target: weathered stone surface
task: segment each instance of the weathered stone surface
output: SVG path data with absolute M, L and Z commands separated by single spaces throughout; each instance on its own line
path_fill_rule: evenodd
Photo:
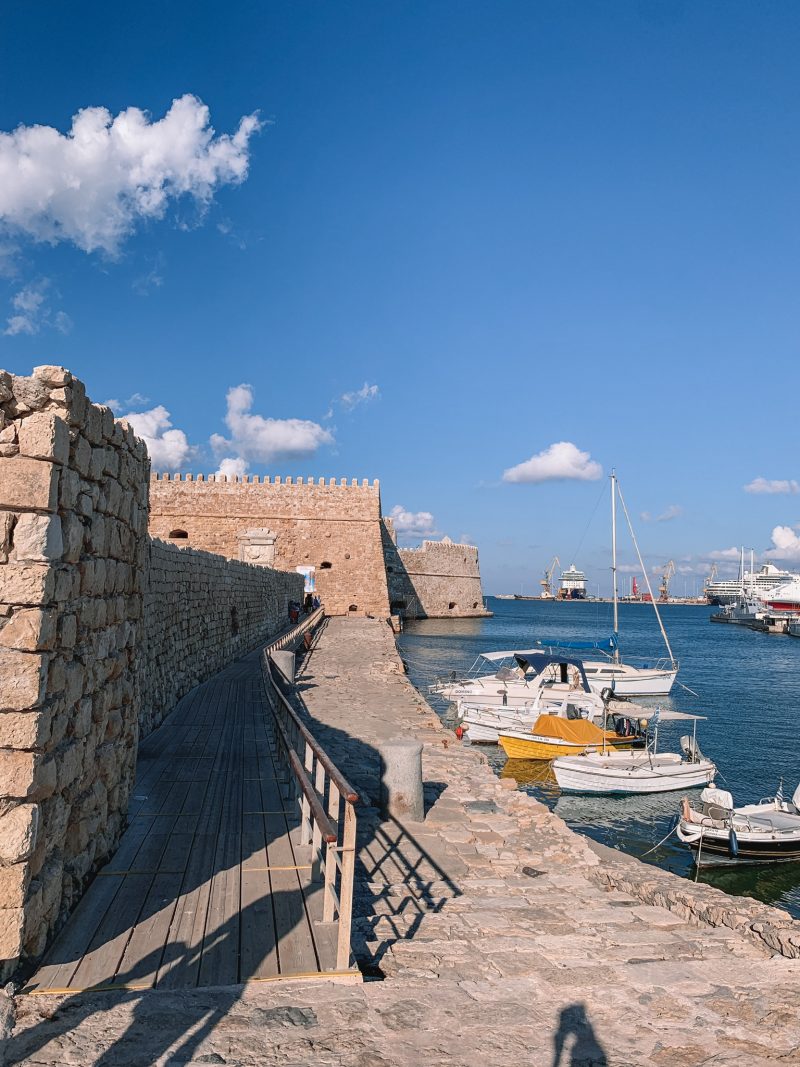
M 9 609 L 10 613 L 4 617 L 0 614 L 0 647 L 29 651 L 43 650 L 52 648 L 55 640 L 56 632 L 56 617 L 54 611 L 37 608 L 16 607 Z
M 26 456 L 15 456 L 10 459 L 0 457 L 0 484 L 3 488 L 2 493 L 3 507 L 11 509 L 26 510 L 54 511 L 58 505 L 58 467 L 41 459 L 31 459 Z
M 36 847 L 40 816 L 39 806 L 35 804 L 24 804 L 12 808 L 4 814 L 0 814 L 0 866 L 7 866 L 25 861 L 32 855 Z
M 0 712 L 0 746 L 11 749 L 31 750 L 43 748 L 50 738 L 52 711 L 49 707 L 34 710 L 15 712 Z
M 22 935 L 24 924 L 24 909 L 20 907 L 0 908 L 0 960 L 14 959 L 20 955 L 22 944 Z
M 17 436 L 20 455 L 52 461 L 58 464 L 68 463 L 70 449 L 69 428 L 64 420 L 53 412 L 41 412 L 21 420 Z
M 52 568 L 47 565 L 10 562 L 0 566 L 0 603 L 20 605 L 21 606 L 46 604 L 52 597 L 55 589 L 55 576 Z
M 56 515 L 43 515 L 32 513 L 20 515 L 14 529 L 14 545 L 12 558 L 17 562 L 43 562 L 60 560 L 64 550 L 60 517 Z
M 0 749 L 0 797 L 35 800 L 43 799 L 51 795 L 56 786 L 57 776 L 54 759 L 48 759 L 34 752 Z
M 22 710 L 36 706 L 43 697 L 46 665 L 41 654 L 25 652 L 0 647 L 0 677 L 2 681 L 0 688 L 0 710 Z

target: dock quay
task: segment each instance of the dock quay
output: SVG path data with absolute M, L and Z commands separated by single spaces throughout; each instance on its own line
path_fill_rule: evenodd
M 210 968 L 207 981 L 111 991 L 26 994 L 4 999 L 4 1065 L 100 1065 L 108 1067 L 213 1063 L 244 1067 L 276 1064 L 393 1067 L 402 1065 L 601 1064 L 786 1064 L 800 1061 L 800 926 L 781 911 L 681 879 L 588 842 L 537 801 L 495 777 L 478 751 L 459 745 L 404 676 L 389 627 L 382 620 L 333 618 L 324 623 L 298 664 L 294 700 L 306 725 L 360 793 L 351 944 L 363 981 L 345 985 L 318 975 L 270 981 L 247 980 L 244 955 L 259 955 L 253 932 L 239 920 L 247 907 L 243 889 L 222 896 L 229 913 L 208 914 L 202 932 L 219 967 L 217 928 L 239 931 L 226 942 L 238 971 Z M 422 741 L 426 815 L 421 824 L 382 819 L 378 808 L 379 744 L 398 737 Z M 243 687 L 252 706 L 259 679 L 259 658 L 251 654 L 198 688 L 196 700 L 230 684 Z M 301 878 L 294 892 L 296 932 L 312 918 Z M 222 861 L 215 875 L 232 871 L 227 888 L 236 885 L 236 866 Z M 170 908 L 169 886 L 164 886 L 162 907 Z

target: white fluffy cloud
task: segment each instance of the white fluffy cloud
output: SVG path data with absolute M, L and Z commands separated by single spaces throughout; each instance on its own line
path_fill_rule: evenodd
M 240 457 L 230 457 L 221 459 L 216 474 L 231 477 L 240 477 L 247 473 L 248 464 L 247 461 Z
M 334 439 L 331 432 L 313 421 L 293 418 L 289 419 L 274 419 L 251 413 L 253 402 L 253 390 L 250 385 L 242 384 L 230 389 L 227 394 L 227 410 L 225 422 L 230 432 L 230 439 L 218 434 L 212 435 L 210 442 L 215 454 L 223 462 L 227 459 L 237 460 L 244 464 L 244 468 L 238 467 L 236 473 L 244 473 L 249 462 L 270 463 L 279 458 L 302 458 L 312 455 L 322 445 L 333 443 Z
M 740 548 L 733 547 L 721 550 L 714 550 L 709 553 L 708 558 L 713 561 L 739 560 L 741 551 Z
M 182 470 L 195 453 L 195 448 L 189 444 L 186 434 L 181 430 L 173 428 L 169 411 L 161 404 L 147 411 L 128 413 L 125 417 L 134 429 L 135 433 L 145 441 L 151 460 L 153 470 L 169 472 Z
M 398 534 L 412 536 L 432 535 L 435 531 L 435 522 L 433 514 L 427 511 L 411 512 L 407 510 L 402 506 L 398 504 L 391 509 L 390 516 Z
M 356 391 L 348 392 L 344 393 L 340 398 L 340 402 L 344 409 L 349 411 L 361 404 L 363 404 L 379 397 L 379 387 L 375 384 L 370 384 L 365 382 L 362 388 Z
M 22 334 L 34 335 L 44 328 L 54 328 L 65 334 L 71 330 L 73 323 L 67 314 L 60 310 L 53 314 L 50 309 L 47 299 L 47 292 L 50 286 L 49 279 L 45 278 L 30 284 L 17 292 L 11 299 L 12 313 L 8 318 L 4 334 L 10 336 Z
M 0 132 L 0 221 L 9 233 L 51 243 L 70 241 L 86 252 L 101 250 L 113 255 L 139 220 L 162 218 L 170 200 L 188 196 L 202 207 L 209 203 L 219 185 L 240 183 L 247 177 L 250 138 L 261 126 L 255 113 L 242 118 L 234 134 L 217 135 L 209 123 L 209 110 L 197 97 L 187 94 L 174 101 L 164 117 L 154 121 L 142 110 L 133 106 L 113 117 L 105 107 L 87 107 L 76 114 L 66 135 L 47 125 L 21 126 L 10 133 Z
M 771 533 L 772 547 L 765 555 L 783 560 L 800 560 L 800 538 L 795 530 L 789 526 L 776 526 Z
M 574 480 L 591 481 L 600 479 L 603 473 L 600 464 L 592 460 L 589 452 L 580 451 L 572 442 L 557 442 L 523 462 L 504 471 L 503 481 L 513 483 L 539 483 L 552 480 Z
M 743 487 L 744 491 L 753 494 L 796 494 L 800 492 L 800 483 L 792 479 L 786 480 L 766 479 L 762 477 L 758 477 Z

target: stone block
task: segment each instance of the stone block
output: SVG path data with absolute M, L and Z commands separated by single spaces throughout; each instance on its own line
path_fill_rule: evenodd
M 92 452 L 91 446 L 87 440 L 83 436 L 78 436 L 73 445 L 73 465 L 80 475 L 84 477 L 88 474 Z
M 52 599 L 55 589 L 55 577 L 52 567 L 48 565 L 11 562 L 0 567 L 0 603 L 28 606 L 41 605 Z
M 54 760 L 45 758 L 37 753 L 0 749 L 0 796 L 19 799 L 41 799 L 52 794 L 56 786 L 57 778 Z
M 0 960 L 14 960 L 22 953 L 22 938 L 25 916 L 23 907 L 12 907 L 10 908 L 0 908 Z
M 0 647 L 0 710 L 22 710 L 36 706 L 44 696 L 44 682 L 46 670 L 46 664 L 41 654 L 26 652 Z
M 62 519 L 63 557 L 65 562 L 79 562 L 84 540 L 85 527 L 77 515 L 69 513 Z
M 7 509 L 28 510 L 55 511 L 58 504 L 58 482 L 59 468 L 51 462 L 22 456 L 9 457 L 0 457 L 0 504 Z
M 4 564 L 7 562 L 12 545 L 12 533 L 17 517 L 15 513 L 8 511 L 4 511 L 0 513 L 0 564 Z
M 74 381 L 72 375 L 68 370 L 63 367 L 54 365 L 42 365 L 33 368 L 32 376 L 47 386 L 59 388 L 70 384 Z
M 30 858 L 35 851 L 40 821 L 40 810 L 37 804 L 24 804 L 12 808 L 4 814 L 0 815 L 0 867 L 22 862 Z
M 30 416 L 22 420 L 19 426 L 17 437 L 20 455 L 39 459 L 50 460 L 60 465 L 66 464 L 69 459 L 70 444 L 69 429 L 64 420 L 52 412 L 42 412 Z
M 43 749 L 48 744 L 51 734 L 52 709 L 48 707 L 29 711 L 11 712 L 0 712 L 0 744 L 4 748 L 18 750 Z
M 56 561 L 62 558 L 64 550 L 61 521 L 57 515 L 21 514 L 18 519 L 14 529 L 12 559 L 16 562 L 41 562 Z
M 56 633 L 56 619 L 54 611 L 37 608 L 19 607 L 12 610 L 11 614 L 4 618 L 0 617 L 0 647 L 28 651 L 53 649 Z
M 0 900 L 7 905 L 17 901 L 22 902 L 25 897 L 31 874 L 30 864 L 26 861 L 8 866 L 0 866 Z

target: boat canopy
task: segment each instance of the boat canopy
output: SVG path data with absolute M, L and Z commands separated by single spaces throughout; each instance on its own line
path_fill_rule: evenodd
M 559 668 L 559 680 L 563 685 L 570 681 L 568 675 L 569 667 L 578 672 L 582 690 L 588 694 L 591 690 L 585 672 L 582 660 L 577 658 L 546 654 L 541 652 L 531 651 L 526 653 L 518 652 L 514 654 L 517 663 L 525 671 L 531 669 L 536 675 L 540 675 L 551 665 Z
M 617 635 L 612 633 L 608 638 L 598 641 L 567 641 L 543 639 L 538 639 L 536 643 L 538 647 L 558 648 L 562 648 L 574 650 L 600 650 L 608 652 L 613 652 L 618 646 L 618 642 Z

